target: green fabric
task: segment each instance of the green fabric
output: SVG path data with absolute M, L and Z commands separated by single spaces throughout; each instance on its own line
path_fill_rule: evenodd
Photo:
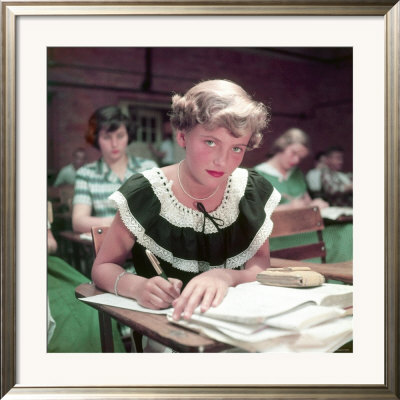
M 55 331 L 48 345 L 48 352 L 63 353 L 86 353 L 101 352 L 101 346 L 99 330 L 98 311 L 75 298 L 74 289 L 82 283 L 88 282 L 88 279 L 60 258 L 52 256 L 48 256 L 47 275 L 48 296 L 50 305 L 50 312 L 56 323 Z M 116 322 L 113 319 L 113 335 L 115 352 L 126 352 L 118 331 Z
M 284 204 L 290 202 L 293 198 L 301 196 L 307 191 L 307 187 L 305 179 L 303 174 L 301 170 L 297 168 L 294 169 L 287 180 L 282 180 L 276 176 L 271 175 L 261 170 L 256 167 L 255 169 L 259 174 L 265 178 L 280 192 L 282 196 L 280 204 Z
M 323 237 L 326 247 L 327 256 L 325 261 L 328 263 L 333 263 L 347 261 L 351 260 L 353 253 L 352 249 L 353 227 L 352 223 L 338 223 L 325 226 L 323 233 Z M 316 233 L 313 232 L 277 238 L 270 238 L 270 247 L 271 251 L 292 247 L 304 244 L 315 243 L 318 239 Z M 313 259 L 314 262 L 321 262 L 321 259 Z
M 353 260 L 353 223 L 343 223 L 331 222 L 325 225 L 323 232 L 323 238 L 326 245 L 327 256 L 326 263 L 332 263 Z M 289 202 L 287 195 L 294 197 L 303 195 L 307 189 L 306 183 L 304 175 L 300 169 L 295 168 L 287 180 L 281 180 L 277 177 L 269 174 L 255 167 L 256 171 L 271 183 L 282 195 L 280 205 Z M 312 232 L 303 234 L 293 235 L 289 237 L 270 238 L 270 250 L 276 250 L 316 242 L 317 240 L 317 234 Z M 313 259 L 312 262 L 321 262 L 321 259 Z

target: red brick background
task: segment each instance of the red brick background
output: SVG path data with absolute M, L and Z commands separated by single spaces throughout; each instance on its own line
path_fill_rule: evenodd
M 48 170 L 51 177 L 63 166 L 70 162 L 72 151 L 78 147 L 87 147 L 89 162 L 99 157 L 99 152 L 85 143 L 84 134 L 89 116 L 96 108 L 126 101 L 147 102 L 168 106 L 172 92 L 182 93 L 200 80 L 220 78 L 230 79 L 241 85 L 257 100 L 262 101 L 271 107 L 272 119 L 264 140 L 263 147 L 248 153 L 243 164 L 251 167 L 264 159 L 269 143 L 287 128 L 296 127 L 304 129 L 311 136 L 313 152 L 317 152 L 331 145 L 341 144 L 345 149 L 345 170 L 352 170 L 352 88 L 352 48 L 152 48 L 149 52 L 151 59 L 151 81 L 147 91 L 142 88 L 146 70 L 146 48 L 48 48 Z M 301 164 L 304 171 L 313 166 L 313 153 Z

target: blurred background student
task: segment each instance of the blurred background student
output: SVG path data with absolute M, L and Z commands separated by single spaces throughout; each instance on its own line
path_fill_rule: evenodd
M 266 161 L 255 166 L 254 169 L 272 183 L 275 188 L 280 192 L 282 196 L 280 204 L 277 209 L 287 209 L 300 208 L 310 206 L 317 206 L 321 208 L 328 207 L 328 203 L 319 198 L 313 199 L 308 194 L 306 181 L 303 173 L 298 166 L 303 159 L 309 155 L 310 149 L 310 141 L 308 136 L 303 130 L 296 128 L 291 128 L 285 132 L 275 140 L 272 146 L 271 152 Z
M 163 139 L 158 148 L 154 144 L 150 142 L 149 144 L 149 148 L 152 153 L 159 161 L 160 167 L 167 166 L 175 163 L 175 150 L 173 134 L 173 130 L 169 119 L 165 119 L 163 122 L 162 129 Z
M 306 181 L 303 173 L 298 166 L 303 159 L 308 156 L 310 149 L 310 141 L 308 136 L 303 130 L 296 128 L 291 128 L 276 139 L 272 146 L 271 154 L 267 161 L 255 166 L 255 170 L 272 183 L 272 185 L 282 194 L 280 205 L 276 208 L 282 210 L 307 207 L 312 206 L 317 206 L 321 209 L 329 206 L 329 203 L 320 198 L 311 199 L 307 189 Z M 352 246 L 353 240 L 352 222 L 345 224 L 334 224 L 326 225 L 323 234 L 324 239 L 327 249 L 327 262 L 338 262 L 351 260 L 353 256 Z M 288 237 L 270 238 L 270 244 L 271 250 L 275 250 L 287 247 L 315 242 L 315 237 L 313 233 L 305 233 Z
M 86 141 L 101 151 L 101 158 L 80 168 L 77 173 L 75 184 L 75 192 L 73 200 L 72 223 L 74 232 L 90 232 L 92 226 L 110 226 L 117 210 L 107 198 L 116 190 L 130 177 L 134 174 L 158 166 L 155 161 L 127 154 L 127 147 L 133 137 L 134 132 L 132 122 L 119 106 L 106 106 L 96 110 L 90 118 L 86 137 Z
M 321 172 L 323 168 L 326 164 L 325 163 L 326 157 L 324 151 L 320 151 L 316 153 L 314 160 L 315 161 L 314 168 L 310 169 L 306 174 L 306 180 L 309 192 L 312 198 L 321 197 L 322 182 L 321 181 Z
M 85 164 L 86 160 L 86 152 L 84 148 L 77 148 L 72 155 L 72 162 L 62 168 L 57 175 L 56 179 L 53 186 L 57 187 L 61 185 L 74 185 L 75 181 L 76 175 L 77 170 Z
M 353 180 L 352 173 L 348 173 L 342 172 L 344 161 L 344 149 L 340 146 L 335 146 L 326 150 L 324 166 L 321 170 L 321 185 L 322 195 L 332 206 L 347 207 L 353 207 Z

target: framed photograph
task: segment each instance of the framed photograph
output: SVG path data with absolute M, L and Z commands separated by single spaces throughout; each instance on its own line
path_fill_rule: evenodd
M 399 174 L 400 4 L 395 0 L 373 0 L 362 2 L 350 0 L 283 1 L 240 1 L 220 0 L 191 3 L 141 0 L 120 2 L 28 1 L 2 2 L 2 89 L 1 164 L 1 397 L 7 399 L 88 399 L 158 398 L 347 399 L 400 399 L 399 274 Z M 327 354 L 306 353 L 286 354 L 106 354 L 46 353 L 46 189 L 47 184 L 46 163 L 48 151 L 46 139 L 48 117 L 47 69 L 49 49 L 81 47 L 164 47 L 239 47 L 244 48 L 289 47 L 352 48 L 353 72 L 353 165 L 355 186 L 354 225 L 354 277 L 355 281 L 354 352 Z M 302 77 L 292 76 L 289 83 Z M 340 129 L 340 114 L 336 125 Z

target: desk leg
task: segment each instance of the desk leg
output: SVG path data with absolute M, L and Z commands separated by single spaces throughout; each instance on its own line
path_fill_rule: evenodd
M 139 332 L 132 331 L 132 336 L 135 346 L 136 352 L 139 353 L 143 353 L 142 338 L 143 337 L 142 334 L 137 333 Z
M 73 242 L 72 245 L 74 262 L 74 266 L 79 272 L 83 273 L 81 265 L 81 255 L 80 248 L 78 244 Z
M 114 352 L 113 336 L 112 332 L 111 317 L 105 313 L 101 311 L 98 311 L 100 328 L 100 336 L 101 340 L 102 352 L 106 353 L 110 353 Z

